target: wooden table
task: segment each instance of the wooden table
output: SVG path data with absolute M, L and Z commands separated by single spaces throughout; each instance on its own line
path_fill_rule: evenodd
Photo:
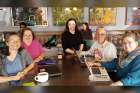
M 44 87 L 14 87 L 8 89 L 7 91 L 11 91 L 9 93 L 15 93 L 16 90 L 16 93 L 121 93 L 119 92 L 123 93 L 124 89 L 119 87 L 113 87 L 107 86 L 111 83 L 109 82 L 90 82 L 88 79 L 89 72 L 87 68 L 82 65 L 82 68 L 80 63 L 78 59 L 78 58 L 69 55 L 65 55 L 67 56 L 64 56 L 63 60 L 58 62 L 58 64 L 61 69 L 63 73 L 63 75 L 59 77 L 55 77 L 49 78 L 49 79 L 46 83 L 42 84 L 37 84 L 37 86 L 46 86 Z M 37 72 L 32 74 L 30 74 L 24 77 L 23 82 L 35 82 L 33 78 L 37 73 Z M 8 93 L 9 92 L 6 92 L 4 93 Z M 125 93 L 127 93 L 126 91 Z
M 90 82 L 88 79 L 89 74 L 90 74 L 86 66 L 81 66 L 81 64 L 76 56 L 69 55 L 65 55 L 63 58 L 63 60 L 59 60 L 58 63 L 58 65 L 62 71 L 63 75 L 62 76 L 54 77 L 50 77 L 48 81 L 45 83 L 43 84 L 42 82 L 42 85 L 47 86 L 90 86 L 94 85 L 97 86 L 95 85 L 100 86 L 106 86 L 110 84 L 110 82 Z M 33 75 L 27 75 L 24 80 L 24 82 L 31 82 L 31 81 L 35 82 L 33 78 L 34 78 L 35 74 Z

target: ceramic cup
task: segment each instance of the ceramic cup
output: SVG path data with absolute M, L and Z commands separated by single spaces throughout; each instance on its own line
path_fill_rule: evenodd
M 46 72 L 41 72 L 37 74 L 38 75 L 34 77 L 35 81 L 43 83 L 43 82 L 47 82 L 48 80 L 49 74 Z

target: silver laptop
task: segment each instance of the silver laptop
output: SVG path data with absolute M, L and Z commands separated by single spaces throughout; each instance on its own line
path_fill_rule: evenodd
M 111 80 L 105 68 L 103 67 L 92 67 L 90 68 L 91 72 L 90 70 L 92 76 L 92 80 L 95 81 L 110 81 Z
M 90 55 L 80 55 L 80 52 L 78 51 L 76 51 L 76 54 L 79 59 L 80 63 L 85 63 L 85 62 L 90 60 L 94 60 L 94 57 Z
M 93 77 L 92 80 L 95 81 L 110 81 L 110 78 L 107 72 L 106 68 L 102 67 L 89 67 L 87 64 L 87 62 L 95 62 L 94 57 L 89 55 L 80 55 L 80 52 L 78 51 L 76 51 L 76 53 L 81 63 L 85 63 L 90 72 L 90 73 Z

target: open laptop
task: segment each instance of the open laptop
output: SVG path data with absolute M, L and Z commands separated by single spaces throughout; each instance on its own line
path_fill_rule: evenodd
M 89 60 L 93 60 L 91 59 L 95 58 L 91 55 L 80 55 L 80 52 L 78 51 L 76 51 L 76 54 L 79 59 L 80 63 L 82 63 L 82 64 Z
M 103 67 L 90 67 L 90 72 L 93 77 L 92 78 L 93 81 L 110 81 L 111 80 L 105 68 Z
M 97 62 L 97 60 L 94 60 L 94 57 L 90 55 L 80 55 L 80 52 L 78 51 L 76 51 L 76 55 L 78 56 L 80 63 L 84 64 L 82 63 L 84 63 L 89 70 L 91 75 L 93 76 L 93 81 L 110 81 L 110 78 L 105 68 L 103 67 L 89 67 L 87 64 L 87 62 Z

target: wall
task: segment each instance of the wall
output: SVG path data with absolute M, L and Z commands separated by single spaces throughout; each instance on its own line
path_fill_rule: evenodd
M 140 29 L 140 26 L 133 26 L 131 27 L 127 25 L 125 25 L 126 13 L 125 15 L 126 11 L 126 8 L 124 7 L 117 7 L 116 25 L 112 26 L 105 26 L 106 29 L 109 30 L 134 30 Z M 0 26 L 0 32 L 7 31 L 18 31 L 19 29 L 19 27 L 17 26 L 12 26 L 12 21 L 11 23 L 12 18 L 11 17 L 11 13 L 10 8 L 4 8 L 7 10 L 0 10 Z M 32 31 L 44 31 L 42 32 L 51 31 L 63 31 L 64 27 L 53 26 L 52 20 L 53 18 L 52 19 L 51 7 L 48 7 L 48 21 L 49 23 L 47 27 L 43 26 L 38 26 L 30 27 L 34 30 Z M 83 20 L 88 22 L 89 18 L 88 8 L 86 6 L 84 9 L 84 18 Z M 92 26 L 89 27 L 94 31 L 96 27 Z M 0 8 L 1 9 L 3 7 Z

